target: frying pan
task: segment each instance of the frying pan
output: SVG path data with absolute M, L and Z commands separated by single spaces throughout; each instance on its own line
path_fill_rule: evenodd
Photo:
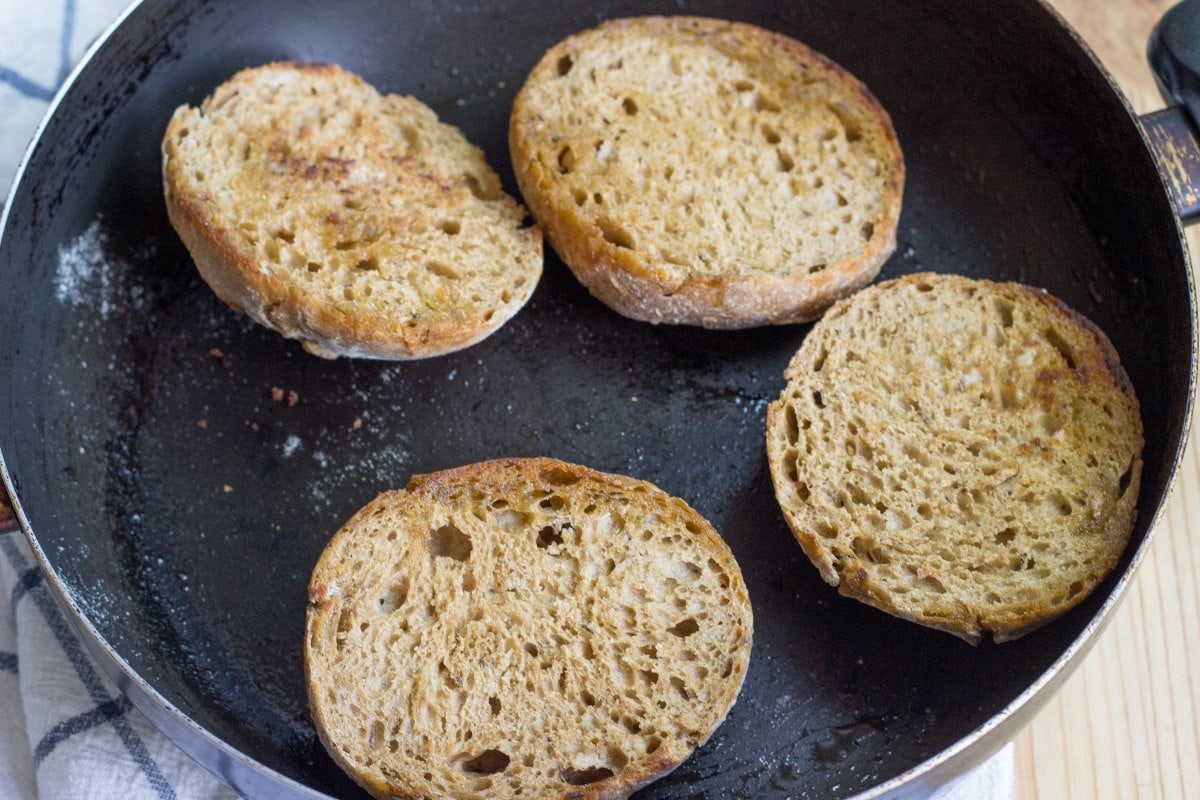
M 45 576 L 100 664 L 156 726 L 247 797 L 362 796 L 319 747 L 306 708 L 300 657 L 308 573 L 329 536 L 358 506 L 411 475 L 492 457 L 548 455 L 647 479 L 688 500 L 724 534 L 742 567 L 757 615 L 754 653 L 741 698 L 712 741 L 640 797 L 917 797 L 994 753 L 1041 706 L 1090 646 L 1127 586 L 1172 484 L 1190 418 L 1196 331 L 1193 288 L 1178 216 L 1157 163 L 1172 171 L 1180 208 L 1197 198 L 1185 180 L 1196 151 L 1185 112 L 1174 108 L 1140 122 L 1082 43 L 1050 9 L 1036 0 L 809 0 L 805 2 L 463 2 L 215 0 L 203 4 L 145 0 L 126 14 L 67 83 L 38 135 L 7 204 L 0 242 L 0 414 L 4 477 Z M 804 558 L 775 506 L 764 456 L 763 414 L 808 326 L 725 332 L 646 325 L 621 318 L 589 297 L 552 253 L 532 302 L 497 334 L 464 352 L 413 364 L 317 359 L 223 307 L 201 281 L 163 213 L 158 142 L 174 107 L 197 102 L 237 69 L 281 58 L 339 62 L 386 91 L 414 93 L 483 148 L 513 192 L 505 138 L 509 104 L 528 70 L 549 44 L 607 17 L 682 12 L 757 22 L 810 43 L 861 77 L 890 111 L 907 158 L 908 176 L 898 247 L 881 278 L 928 269 L 1041 285 L 1096 321 L 1111 337 L 1140 396 L 1146 432 L 1145 470 L 1133 540 L 1113 575 L 1065 618 L 1012 644 L 971 647 L 837 596 Z M 1196 30 L 1194 3 L 1161 31 L 1162 62 L 1181 55 L 1171 31 Z M 1164 71 L 1166 86 L 1188 98 L 1188 71 Z

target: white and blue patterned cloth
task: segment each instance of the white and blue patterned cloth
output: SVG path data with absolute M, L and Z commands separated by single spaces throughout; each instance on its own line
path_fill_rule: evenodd
M 55 602 L 21 534 L 0 535 L 0 800 L 143 800 L 225 800 L 236 796 L 154 729 L 90 659 Z M 0 0 L 0 158 L 0 197 L 6 196 L 23 154 L 59 85 L 93 40 L 123 11 L 127 0 Z M 1013 747 L 1009 745 L 984 766 L 937 793 L 936 800 L 1012 800 L 1015 788 Z
M 119 798 L 126 800 L 231 800 L 237 796 L 156 730 L 90 659 L 55 601 L 21 534 L 0 535 L 0 797 L 4 800 L 81 800 Z

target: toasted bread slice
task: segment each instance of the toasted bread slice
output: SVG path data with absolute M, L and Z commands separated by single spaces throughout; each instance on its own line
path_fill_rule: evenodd
M 357 76 L 332 65 L 275 63 L 242 71 L 216 89 L 200 108 L 179 107 L 170 121 L 162 144 L 164 187 L 169 216 L 205 280 L 223 301 L 319 355 L 406 359 L 438 355 L 477 343 L 507 321 L 529 299 L 542 270 L 541 230 L 525 226 L 526 211 L 501 190 L 500 181 L 479 150 L 417 99 L 395 95 L 383 96 Z
M 1137 399 L 1111 343 L 1095 325 L 1046 293 L 1017 283 L 996 283 L 950 275 L 918 274 L 874 286 L 834 306 L 809 334 L 786 370 L 787 387 L 767 412 L 767 450 L 777 498 L 797 539 L 824 579 L 844 593 L 900 617 L 953 633 L 973 643 L 989 632 L 996 641 L 1012 640 L 1077 605 L 1116 564 L 1131 535 L 1142 470 L 1143 434 Z
M 355 515 L 330 542 L 314 570 L 310 586 L 305 660 L 311 707 L 318 732 L 332 756 L 354 779 L 377 797 L 620 798 L 676 767 L 714 731 L 735 701 L 747 669 L 753 626 L 748 594 L 731 552 L 709 523 L 682 501 L 645 482 L 548 459 L 516 459 L 481 463 L 413 478 L 406 491 L 385 492 Z
M 615 20 L 570 37 L 550 49 L 532 71 L 515 101 L 510 122 L 510 148 L 517 179 L 525 200 L 560 256 L 593 295 L 627 317 L 653 322 L 731 329 L 814 320 L 830 303 L 871 281 L 894 248 L 905 172 L 902 154 L 887 113 L 859 81 L 827 58 L 792 39 L 747 24 L 692 17 L 649 17 Z

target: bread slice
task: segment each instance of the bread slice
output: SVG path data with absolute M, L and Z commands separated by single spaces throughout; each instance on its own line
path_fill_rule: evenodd
M 504 191 L 482 152 L 417 99 L 395 95 L 383 96 L 357 76 L 334 65 L 275 63 L 240 72 L 216 89 L 200 108 L 181 106 L 170 120 L 162 146 L 165 195 L 169 216 L 205 280 L 223 301 L 321 356 L 409 359 L 443 354 L 479 342 L 506 322 L 529 299 L 542 270 L 541 230 L 525 226 L 526 212 Z
M 1012 640 L 1077 605 L 1115 565 L 1130 538 L 1142 469 L 1143 434 L 1137 399 L 1111 343 L 1095 325 L 1043 291 L 1014 283 L 996 283 L 951 275 L 917 274 L 874 286 L 834 306 L 812 330 L 786 370 L 787 386 L 767 412 L 767 450 L 775 492 L 790 527 L 823 578 L 839 591 L 895 615 L 978 642 L 988 631 L 996 641 Z
M 515 459 L 480 463 L 413 478 L 405 491 L 385 492 L 356 514 L 332 539 L 315 567 L 310 586 L 305 658 L 311 708 L 318 732 L 333 758 L 357 781 L 377 797 L 621 798 L 674 768 L 711 735 L 735 701 L 747 669 L 752 633 L 751 605 L 737 565 L 725 542 L 697 512 L 649 483 L 548 459 Z
M 515 100 L 510 123 L 510 148 L 517 179 L 525 200 L 560 256 L 593 295 L 625 316 L 651 322 L 733 329 L 816 319 L 830 303 L 868 283 L 894 249 L 905 172 L 902 154 L 888 115 L 864 85 L 832 61 L 793 39 L 748 24 L 693 17 L 647 17 L 615 20 L 573 36 L 552 47 L 536 65 Z

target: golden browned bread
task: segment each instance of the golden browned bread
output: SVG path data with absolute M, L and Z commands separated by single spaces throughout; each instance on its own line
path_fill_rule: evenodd
M 550 49 L 532 71 L 515 100 L 510 123 L 510 151 L 523 197 L 560 256 L 592 294 L 620 313 L 645 321 L 731 329 L 815 319 L 830 303 L 871 281 L 894 248 L 904 177 L 903 157 L 888 115 L 863 84 L 827 58 L 792 39 L 747 24 L 692 17 L 651 17 L 615 20 L 570 37 Z
M 767 412 L 767 450 L 776 494 L 790 527 L 824 579 L 844 593 L 900 617 L 956 634 L 974 644 L 988 631 L 997 642 L 1015 638 L 1077 605 L 1115 565 L 1130 537 L 1141 478 L 1143 435 L 1137 400 L 1112 344 L 1095 325 L 1040 289 L 948 275 L 918 274 L 874 286 L 834 306 L 809 334 L 786 370 L 787 387 Z
M 170 220 L 188 248 L 202 276 L 223 301 L 319 355 L 403 359 L 436 355 L 467 347 L 495 331 L 528 300 L 542 271 L 540 229 L 525 226 L 525 211 L 505 193 L 481 151 L 419 101 L 400 95 L 382 96 L 359 77 L 332 65 L 276 63 L 242 71 L 216 89 L 200 108 L 179 107 L 170 122 L 162 144 L 165 194 Z
M 708 522 L 683 502 L 642 481 L 545 458 L 486 462 L 413 478 L 406 491 L 385 492 L 356 514 L 332 539 L 315 568 L 310 585 L 305 661 L 311 708 L 318 732 L 332 756 L 354 779 L 378 797 L 621 798 L 679 765 L 720 724 L 735 700 L 747 669 L 753 625 L 748 595 L 732 553 Z

